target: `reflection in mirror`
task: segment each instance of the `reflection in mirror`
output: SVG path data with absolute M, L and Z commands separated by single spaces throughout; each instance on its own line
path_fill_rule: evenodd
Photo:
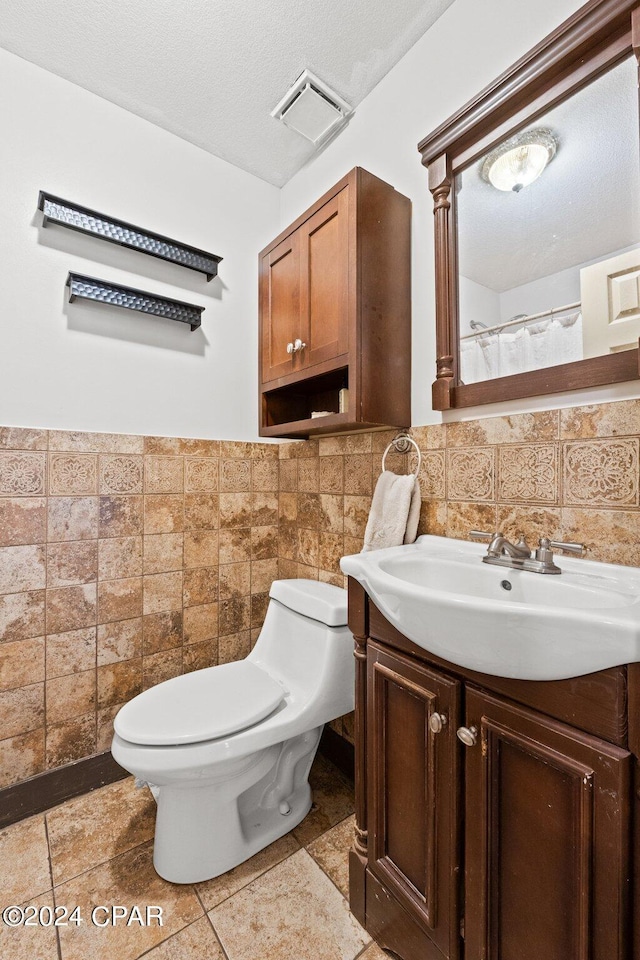
M 458 174 L 455 179 L 457 222 L 460 355 L 459 379 L 463 383 L 473 383 L 638 347 L 640 332 L 640 164 L 638 134 L 638 95 L 635 57 L 628 58 Z

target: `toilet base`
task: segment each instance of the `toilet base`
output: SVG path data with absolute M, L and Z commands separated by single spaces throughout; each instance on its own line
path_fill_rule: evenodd
M 322 731 L 322 726 L 247 758 L 245 766 L 229 779 L 208 783 L 190 782 L 163 785 L 153 791 L 158 803 L 154 850 L 154 866 L 161 878 L 174 883 L 195 883 L 211 879 L 235 867 L 290 831 L 304 819 L 313 804 L 308 777 Z

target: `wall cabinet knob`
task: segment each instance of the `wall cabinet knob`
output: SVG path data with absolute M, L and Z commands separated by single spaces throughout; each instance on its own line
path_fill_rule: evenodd
M 293 352 L 297 352 L 302 350 L 306 347 L 306 343 L 303 342 L 300 338 L 296 338 L 296 339 L 293 345 Z
M 295 352 L 295 347 L 293 342 L 289 342 L 286 349 L 288 354 L 291 354 Z
M 429 728 L 432 733 L 437 734 L 441 732 L 447 723 L 446 715 L 435 712 L 429 717 Z
M 467 727 L 463 726 L 457 729 L 457 737 L 464 745 L 470 747 L 475 745 L 477 741 L 477 737 L 478 731 L 476 726 Z

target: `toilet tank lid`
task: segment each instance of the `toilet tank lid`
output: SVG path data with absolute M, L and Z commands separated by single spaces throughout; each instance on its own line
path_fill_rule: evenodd
M 301 579 L 276 580 L 272 584 L 270 592 L 271 597 L 290 609 L 303 615 L 332 627 L 343 626 L 347 624 L 347 591 L 334 585 L 313 580 Z

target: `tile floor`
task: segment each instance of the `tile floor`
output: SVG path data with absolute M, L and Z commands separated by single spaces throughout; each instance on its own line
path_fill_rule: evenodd
M 347 853 L 353 832 L 353 798 L 350 784 L 331 763 L 318 756 L 311 773 L 315 804 L 306 819 L 293 831 L 245 863 L 216 879 L 194 885 L 174 885 L 160 879 L 151 865 L 155 804 L 147 789 L 136 790 L 132 778 L 115 783 L 0 831 L 0 909 L 12 904 L 42 907 L 79 906 L 84 922 L 80 925 L 9 928 L 0 921 L 0 957 L 4 960 L 133 960 L 143 956 L 149 960 L 384 960 L 385 956 L 349 913 Z M 165 924 L 92 926 L 90 919 L 94 906 L 161 906 Z

